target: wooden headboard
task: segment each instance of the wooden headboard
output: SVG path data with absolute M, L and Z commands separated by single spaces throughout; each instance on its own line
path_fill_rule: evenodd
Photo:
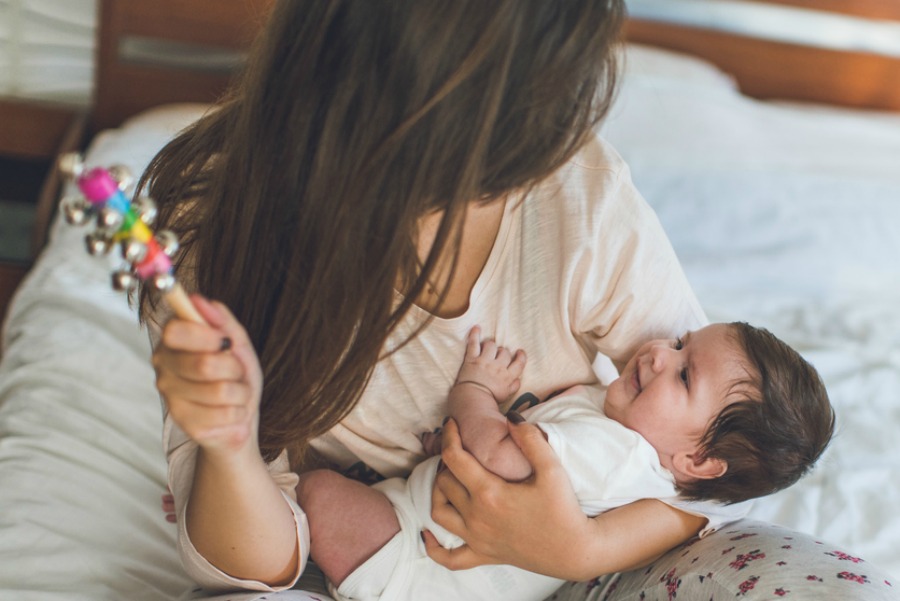
M 631 41 L 653 45 L 702 57 L 734 75 L 745 94 L 764 99 L 785 99 L 816 102 L 854 107 L 900 111 L 900 57 L 857 51 L 835 50 L 756 38 L 715 30 L 644 19 L 631 19 L 627 27 L 627 37 Z M 759 3 L 809 9 L 900 24 L 900 2 L 889 0 L 755 0 Z
M 213 102 L 222 94 L 238 61 L 258 30 L 273 0 L 100 0 L 95 96 L 91 129 L 97 130 L 118 125 L 126 118 L 144 109 L 164 103 L 186 101 Z
M 176 101 L 215 102 L 227 85 L 234 67 L 275 0 L 100 0 L 95 97 L 92 113 L 92 131 L 117 125 L 129 116 L 151 106 Z M 743 92 L 755 97 L 803 100 L 857 107 L 900 110 L 900 58 L 861 52 L 833 50 L 753 38 L 715 30 L 644 19 L 631 19 L 626 28 L 628 40 L 692 54 L 713 62 L 736 77 Z M 889 0 L 757 0 L 761 3 L 819 10 L 900 23 L 900 2 Z M 148 57 L 144 50 L 156 48 L 185 60 Z M 210 53 L 219 55 L 217 60 L 205 60 Z

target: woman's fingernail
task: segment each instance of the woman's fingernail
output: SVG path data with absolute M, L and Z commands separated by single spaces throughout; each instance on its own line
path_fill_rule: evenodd
M 512 410 L 514 411 L 510 411 L 506 414 L 509 421 L 514 424 L 519 424 L 524 423 L 525 419 L 519 412 Z
M 232 341 L 230 337 L 223 337 L 221 340 L 219 349 L 221 353 L 222 352 L 226 351 L 232 348 Z

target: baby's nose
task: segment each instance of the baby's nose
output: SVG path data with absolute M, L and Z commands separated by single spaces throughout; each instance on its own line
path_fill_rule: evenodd
M 670 352 L 672 349 L 665 345 L 660 344 L 652 347 L 650 352 L 651 364 L 653 371 L 658 373 L 664 369 Z

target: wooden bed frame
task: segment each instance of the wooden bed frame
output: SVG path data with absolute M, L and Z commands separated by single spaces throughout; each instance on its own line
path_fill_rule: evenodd
M 90 115 L 67 108 L 0 100 L 0 154 L 43 158 L 49 161 L 61 151 L 77 148 L 100 129 L 117 126 L 128 117 L 150 107 L 169 102 L 188 101 L 214 102 L 223 93 L 232 75 L 220 66 L 210 69 L 193 66 L 152 63 L 126 55 L 131 40 L 181 44 L 186 54 L 205 49 L 238 52 L 245 50 L 274 0 L 100 0 L 95 95 Z M 626 39 L 701 56 L 734 75 L 744 93 L 755 97 L 810 101 L 847 106 L 900 111 L 900 59 L 857 52 L 838 52 L 750 38 L 698 28 L 634 19 L 627 24 Z M 863 17 L 900 21 L 900 4 L 884 0 L 759 0 L 768 3 L 823 10 Z M 34 252 L 43 247 L 60 185 L 54 170 L 50 170 L 41 194 L 33 239 Z M 0 268 L 0 317 L 4 314 L 6 300 L 26 269 L 22 267 L 11 273 Z
M 626 32 L 628 40 L 695 55 L 710 61 L 735 76 L 743 93 L 761 99 L 780 99 L 806 101 L 860 108 L 900 111 L 900 58 L 857 52 L 838 51 L 770 41 L 705 29 L 645 20 L 630 20 Z M 881 0 L 759 0 L 767 3 L 806 8 L 880 20 L 900 21 L 900 3 Z
M 100 18 L 96 94 L 93 110 L 92 129 L 115 126 L 125 118 L 150 106 L 173 101 L 213 101 L 220 95 L 229 78 L 228 74 L 129 62 L 119 52 L 128 37 L 152 38 L 226 49 L 244 49 L 274 0 L 100 0 Z M 731 34 L 643 20 L 630 20 L 626 34 L 630 40 L 698 55 L 734 74 L 745 93 L 755 97 L 806 100 L 848 106 L 900 110 L 900 59 L 856 52 L 840 52 L 747 38 Z M 900 3 L 883 0 L 758 0 L 767 3 L 809 8 L 872 18 L 900 21 Z

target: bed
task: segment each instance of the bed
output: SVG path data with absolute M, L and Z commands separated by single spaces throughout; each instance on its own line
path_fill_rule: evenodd
M 559 599 L 830 599 L 900 599 L 900 457 L 893 437 L 900 426 L 900 155 L 900 78 L 886 77 L 900 69 L 900 58 L 872 53 L 807 47 L 659 19 L 636 4 L 624 58 L 626 68 L 617 102 L 601 130 L 630 164 L 637 186 L 657 212 L 710 319 L 743 320 L 768 328 L 800 350 L 822 373 L 838 415 L 838 434 L 816 469 L 794 487 L 758 502 L 748 519 L 712 536 L 674 550 L 646 569 L 564 587 Z M 46 220 L 36 227 L 44 249 L 13 298 L 3 325 L 0 368 L 0 599 L 67 600 L 204 598 L 182 572 L 174 545 L 175 530 L 159 509 L 165 481 L 159 400 L 154 388 L 147 338 L 125 298 L 109 288 L 109 274 L 117 260 L 92 257 L 82 251 L 84 231 L 61 222 L 45 207 Z M 261 0 L 221 3 L 210 0 L 101 0 L 96 93 L 90 121 L 89 165 L 127 164 L 138 173 L 168 138 L 208 110 L 269 3 Z M 886 3 L 779 0 L 775 8 L 816 7 L 853 13 L 854 18 L 900 23 L 900 14 Z M 150 64 L 141 58 L 140 47 L 175 39 L 168 59 Z M 296 590 L 274 595 L 234 594 L 220 599 L 323 598 Z M 853 85 L 860 69 L 875 75 Z

